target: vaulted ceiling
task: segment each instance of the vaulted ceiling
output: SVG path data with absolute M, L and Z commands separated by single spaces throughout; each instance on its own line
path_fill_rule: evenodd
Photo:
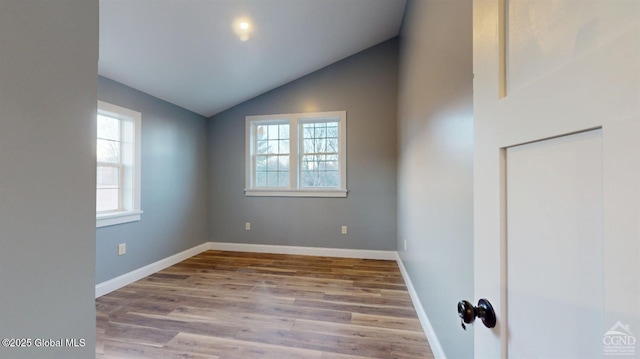
M 331 64 L 376 44 L 398 35 L 402 21 L 406 0 L 100 0 L 100 47 L 99 74 L 207 117 Z

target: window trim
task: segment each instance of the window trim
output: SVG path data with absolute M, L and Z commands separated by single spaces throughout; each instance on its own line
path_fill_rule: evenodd
M 143 212 L 141 208 L 141 113 L 119 106 L 101 101 L 97 101 L 97 111 L 96 115 L 101 114 L 115 118 L 122 121 L 130 121 L 133 126 L 133 153 L 131 166 L 133 170 L 131 182 L 128 186 L 124 180 L 121 186 L 127 186 L 131 189 L 124 188 L 124 192 L 131 192 L 122 196 L 131 195 L 131 208 L 118 211 L 113 211 L 96 213 L 96 228 L 132 222 L 139 221 Z M 96 160 L 96 168 L 98 163 Z
M 282 197 L 347 197 L 347 164 L 346 141 L 346 111 L 330 111 L 326 112 L 319 112 L 263 115 L 253 115 L 245 117 L 245 196 Z M 301 124 L 326 121 L 331 122 L 338 121 L 338 130 L 340 178 L 340 185 L 336 188 L 311 188 L 299 186 L 299 167 L 302 153 L 300 147 L 300 132 Z M 256 126 L 260 123 L 279 123 L 287 122 L 290 127 L 290 149 L 289 154 L 290 188 L 257 188 L 253 187 L 255 172 L 254 135 Z

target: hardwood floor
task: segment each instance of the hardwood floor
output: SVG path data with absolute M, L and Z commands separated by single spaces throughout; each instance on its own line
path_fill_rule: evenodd
M 97 319 L 97 339 L 96 358 L 157 358 L 238 359 L 261 358 L 292 359 L 296 358 L 339 359 L 391 358 L 398 359 L 433 358 L 397 265 L 394 261 L 353 259 L 218 251 L 207 251 L 111 293 L 96 299 Z

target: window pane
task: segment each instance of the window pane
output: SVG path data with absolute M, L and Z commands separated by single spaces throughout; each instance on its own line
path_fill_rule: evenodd
M 315 143 L 313 139 L 304 139 L 304 145 L 303 152 L 306 153 L 315 153 Z
M 338 136 L 338 127 L 337 123 L 329 123 L 327 126 L 327 137 L 333 138 L 337 138 Z
M 266 158 L 266 171 L 272 172 L 273 171 L 277 171 L 277 157 L 275 156 L 269 155 L 271 156 L 265 156 Z
M 256 130 L 256 135 L 258 140 L 262 140 L 266 139 L 267 135 L 267 126 L 259 125 Z
M 267 169 L 267 156 L 261 155 L 257 156 L 256 157 L 256 171 L 260 172 L 261 171 L 266 171 Z
M 120 153 L 120 142 L 110 140 L 98 139 L 97 142 L 97 162 L 120 163 L 121 158 Z
M 317 138 L 325 138 L 326 136 L 326 124 L 317 124 L 315 128 L 315 133 L 314 137 Z
M 289 187 L 289 173 L 287 172 L 278 172 L 278 177 L 279 175 L 278 182 L 279 187 Z
M 326 169 L 326 163 L 325 156 L 321 155 L 322 156 L 317 156 L 317 165 L 319 170 L 321 171 L 325 171 Z
M 338 139 L 336 138 L 328 138 L 326 141 L 326 151 L 328 152 L 332 152 L 336 153 L 339 152 L 338 147 Z
M 327 161 L 326 164 L 326 169 L 329 170 L 338 171 L 339 169 L 339 163 L 336 161 Z
M 97 166 L 97 187 L 104 186 L 120 186 L 120 167 L 101 166 Z
M 278 187 L 278 172 L 268 172 L 267 175 L 267 187 Z
M 339 187 L 339 171 L 334 171 L 328 170 L 326 171 L 303 171 L 301 174 L 301 187 Z
M 287 124 L 281 124 L 283 125 L 279 125 L 279 139 L 287 140 L 290 139 L 290 132 L 289 127 L 291 127 Z
M 254 187 L 272 187 L 276 188 L 289 187 L 289 172 L 290 161 L 288 153 L 288 140 L 276 140 L 271 139 L 264 141 L 270 148 L 267 154 L 256 155 L 256 173 Z M 281 154 L 277 153 L 278 149 L 281 152 L 285 152 L 285 154 Z M 272 154 L 272 149 L 276 150 Z
M 303 126 L 303 137 L 306 138 L 312 138 L 314 134 L 314 131 L 312 127 L 306 124 L 304 125 Z
M 119 188 L 111 188 L 101 189 L 97 189 L 96 202 L 96 212 L 111 211 L 118 210 L 120 206 L 119 205 Z
M 268 138 L 271 139 L 278 139 L 279 137 L 279 129 L 280 125 L 269 125 L 268 128 Z
M 327 146 L 327 141 L 326 137 L 322 137 L 324 138 L 318 140 L 319 144 L 318 146 L 319 150 L 318 152 L 322 152 L 325 153 L 328 151 Z
M 259 140 L 257 144 L 257 154 L 264 154 L 268 153 L 268 146 L 269 148 L 268 141 L 266 140 Z
M 267 173 L 265 172 L 257 172 L 256 175 L 256 187 L 266 187 L 267 183 Z
M 256 154 L 255 181 L 254 186 L 259 187 L 289 187 L 289 182 L 288 178 L 290 142 L 289 139 L 289 124 L 266 124 L 256 126 Z
M 284 171 L 288 171 L 289 169 L 289 157 L 287 156 L 279 156 L 279 170 Z
M 281 140 L 279 146 L 279 153 L 284 154 L 288 154 L 290 150 L 290 144 L 289 140 Z
M 263 188 L 291 188 L 292 190 L 304 188 L 339 188 L 342 176 L 341 170 L 344 166 L 339 140 L 342 135 L 344 115 L 337 112 L 321 114 L 314 118 L 306 114 L 296 118 L 297 115 L 247 116 L 246 119 L 251 127 L 247 137 L 247 141 L 253 141 L 249 148 L 252 152 L 246 154 L 247 160 L 253 163 L 252 172 L 247 174 L 251 186 Z M 291 136 L 296 138 L 295 143 L 291 143 Z M 262 195 L 258 192 L 253 193 L 247 195 Z M 325 195 L 320 190 L 319 195 Z M 291 173 L 294 168 L 296 173 Z
M 114 217 L 102 215 L 119 212 L 134 211 L 140 210 L 139 159 L 140 143 L 136 141 L 140 132 L 142 115 L 138 112 L 115 105 L 98 101 L 98 106 L 96 119 L 96 145 L 94 155 L 96 159 L 96 225 L 99 227 L 136 220 L 140 220 L 140 216 Z
M 304 123 L 302 132 L 304 137 L 302 141 L 303 152 L 301 164 L 301 187 L 338 187 L 339 183 L 339 164 L 337 154 L 339 152 L 338 133 L 338 122 L 319 122 L 317 123 Z
M 322 178 L 322 186 L 325 187 L 337 187 L 339 184 L 339 178 L 338 171 L 327 171 L 323 173 Z
M 317 176 L 317 172 L 313 171 L 302 171 L 301 174 L 301 180 L 300 186 L 303 187 L 315 187 L 317 186 L 316 182 Z
M 269 125 L 256 125 L 256 154 L 289 154 L 290 148 L 289 136 L 290 134 L 289 124 L 273 124 Z
M 97 115 L 97 136 L 98 138 L 115 140 L 120 142 L 120 120 L 102 115 Z
M 312 159 L 313 156 L 305 155 L 304 154 L 303 159 L 301 165 L 301 170 L 304 171 L 312 170 L 313 168 L 314 161 Z
M 268 143 L 267 153 L 278 153 L 279 140 L 269 140 Z

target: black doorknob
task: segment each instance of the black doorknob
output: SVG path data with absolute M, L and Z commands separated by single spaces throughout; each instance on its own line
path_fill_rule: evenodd
M 472 324 L 475 320 L 476 317 L 480 318 L 485 326 L 489 328 L 495 327 L 496 323 L 496 316 L 493 307 L 487 299 L 480 299 L 477 306 L 475 308 L 470 302 L 463 300 L 458 303 L 458 314 L 461 319 L 461 324 L 463 329 L 466 330 L 466 324 Z

